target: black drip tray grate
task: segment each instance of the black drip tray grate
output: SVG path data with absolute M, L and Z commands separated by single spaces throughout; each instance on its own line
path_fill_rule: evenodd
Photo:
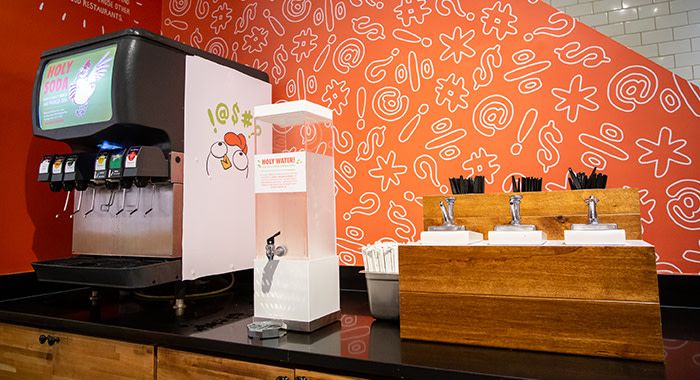
M 65 259 L 57 259 L 32 263 L 39 281 L 45 281 L 102 287 L 126 288 L 131 289 L 142 288 L 177 281 L 181 279 L 182 264 L 180 259 L 167 259 L 117 256 L 99 256 L 78 255 Z

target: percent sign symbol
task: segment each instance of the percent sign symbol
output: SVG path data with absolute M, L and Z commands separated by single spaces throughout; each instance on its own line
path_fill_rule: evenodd
M 607 160 L 605 156 L 616 159 L 621 161 L 625 161 L 629 159 L 629 154 L 617 146 L 616 143 L 621 143 L 624 138 L 623 130 L 619 127 L 610 123 L 603 123 L 600 128 L 600 137 L 584 133 L 579 135 L 578 140 L 585 146 L 593 150 L 582 153 L 581 162 L 586 166 L 590 168 L 597 168 L 601 170 L 605 169 L 607 165 Z
M 416 92 L 420 89 L 421 79 L 427 80 L 432 78 L 434 74 L 434 67 L 432 61 L 427 58 L 419 62 L 416 54 L 414 51 L 410 51 L 408 55 L 408 60 L 407 64 L 402 63 L 398 65 L 395 70 L 395 78 L 397 82 L 401 84 L 408 80 L 413 91 Z
M 316 9 L 313 14 L 313 21 L 316 26 L 318 26 L 325 21 L 325 25 L 328 32 L 332 32 L 335 25 L 335 21 L 339 21 L 345 18 L 346 14 L 346 10 L 344 2 L 338 2 L 336 3 L 332 0 L 324 0 L 324 7 Z
M 542 86 L 542 80 L 536 75 L 548 69 L 551 65 L 550 61 L 544 60 L 533 62 L 535 59 L 535 54 L 532 50 L 524 49 L 513 53 L 512 60 L 518 67 L 504 74 L 504 79 L 509 82 L 518 82 L 518 89 L 521 94 L 528 94 L 539 90 Z
M 298 96 L 297 97 L 302 100 L 307 98 L 307 93 L 314 94 L 317 90 L 317 80 L 314 74 L 310 74 L 307 78 L 302 68 L 298 68 L 297 73 L 296 79 L 292 79 L 287 83 L 286 88 L 286 92 L 288 97 Z

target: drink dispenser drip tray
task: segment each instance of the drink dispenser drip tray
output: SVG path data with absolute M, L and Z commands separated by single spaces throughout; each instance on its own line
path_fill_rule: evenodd
M 56 259 L 32 263 L 34 269 L 38 279 L 42 281 L 57 282 L 90 286 L 132 289 L 142 288 L 176 281 L 181 279 L 182 267 L 182 259 L 173 259 L 109 256 L 97 256 L 81 255 L 63 259 Z

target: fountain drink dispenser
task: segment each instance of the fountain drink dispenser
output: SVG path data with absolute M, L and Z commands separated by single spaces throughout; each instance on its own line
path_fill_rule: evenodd
M 261 136 L 272 136 L 272 139 L 256 143 L 255 167 L 256 227 L 256 254 L 254 268 L 254 315 L 256 321 L 272 320 L 284 322 L 289 330 L 312 331 L 336 321 L 339 316 L 339 270 L 335 247 L 334 151 L 331 110 L 307 101 L 303 100 L 255 107 L 255 125 L 263 130 Z
M 47 183 L 50 191 L 67 193 L 63 210 L 45 210 L 73 223 L 72 258 L 33 263 L 40 280 L 130 288 L 135 288 L 252 268 L 255 254 L 255 209 L 253 151 L 255 142 L 269 145 L 271 134 L 256 134 L 252 118 L 253 107 L 271 102 L 271 88 L 266 74 L 228 60 L 142 30 L 130 29 L 47 51 L 41 57 L 33 94 L 33 131 L 36 136 L 67 142 L 72 153 L 43 156 L 38 166 L 38 181 Z

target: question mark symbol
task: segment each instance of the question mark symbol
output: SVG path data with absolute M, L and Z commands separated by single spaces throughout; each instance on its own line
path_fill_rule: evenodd
M 374 193 L 370 192 L 364 192 L 359 198 L 360 206 L 356 206 L 352 208 L 347 212 L 343 216 L 344 220 L 349 221 L 354 214 L 371 215 L 375 214 L 379 210 L 380 206 L 380 200 L 378 195 Z
M 546 35 L 558 38 L 563 37 L 571 33 L 576 25 L 576 19 L 575 19 L 561 11 L 553 14 L 548 18 L 549 26 L 544 26 L 536 28 L 532 33 L 526 33 L 522 38 L 527 42 L 531 42 L 536 35 Z
M 442 194 L 446 194 L 448 191 L 448 187 L 445 185 L 441 185 L 438 178 L 438 172 L 437 163 L 434 158 L 427 154 L 423 154 L 415 159 L 413 166 L 413 170 L 418 178 L 423 180 L 429 178 L 432 184 L 439 189 Z

